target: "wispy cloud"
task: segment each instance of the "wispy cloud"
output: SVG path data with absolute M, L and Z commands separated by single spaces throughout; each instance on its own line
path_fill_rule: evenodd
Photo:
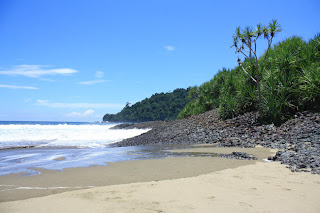
M 91 109 L 89 109 L 82 113 L 80 112 L 73 112 L 65 114 L 67 117 L 87 117 L 93 114 L 95 111 Z
M 35 78 L 41 78 L 42 76 L 49 75 L 69 75 L 78 72 L 77 70 L 66 68 L 50 69 L 49 66 L 39 65 L 17 65 L 19 66 L 15 66 L 11 69 L 5 70 L 0 71 L 0 74 L 3 75 L 19 76 L 23 76 Z
M 16 89 L 22 89 L 35 90 L 40 88 L 29 86 L 24 86 L 10 85 L 4 85 L 0 84 L 0 88 Z
M 107 81 L 105 80 L 99 79 L 101 80 L 96 80 L 86 81 L 80 82 L 77 84 L 88 85 L 92 85 L 105 82 Z
M 176 49 L 176 47 L 174 46 L 169 45 L 162 47 L 167 51 L 175 51 Z
M 107 81 L 107 80 L 100 79 L 103 78 L 104 74 L 104 72 L 100 71 L 96 71 L 94 76 L 95 78 L 95 80 L 90 80 L 86 81 L 78 82 L 78 84 L 87 85 L 94 85 L 99 83 L 103 83 Z
M 103 78 L 104 74 L 104 72 L 100 71 L 96 71 L 95 76 L 95 78 Z
M 66 103 L 54 102 L 50 102 L 47 100 L 37 100 L 36 103 L 36 105 L 45 106 L 53 108 L 97 108 L 116 109 L 121 109 L 125 106 L 123 104 L 119 104 L 103 103 Z

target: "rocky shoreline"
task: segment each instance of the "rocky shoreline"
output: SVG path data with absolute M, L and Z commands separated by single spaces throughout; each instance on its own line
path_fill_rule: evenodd
M 269 160 L 280 161 L 285 164 L 292 171 L 299 171 L 310 172 L 314 174 L 320 174 L 320 115 L 316 113 L 306 112 L 296 114 L 293 119 L 286 122 L 279 127 L 272 125 L 262 125 L 257 122 L 257 112 L 247 113 L 238 117 L 224 121 L 220 119 L 216 110 L 212 110 L 200 115 L 195 115 L 185 119 L 170 121 L 164 121 L 146 122 L 135 124 L 124 124 L 113 127 L 114 129 L 151 128 L 149 132 L 143 134 L 132 138 L 127 139 L 112 145 L 117 147 L 124 146 L 130 146 L 156 144 L 216 144 L 222 147 L 236 147 L 251 148 L 257 145 L 280 150 L 274 156 L 269 157 Z

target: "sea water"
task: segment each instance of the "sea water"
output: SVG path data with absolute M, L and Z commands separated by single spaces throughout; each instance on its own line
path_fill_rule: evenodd
M 81 167 L 95 165 L 107 165 L 106 162 L 115 162 L 125 160 L 130 160 L 150 157 L 147 152 L 141 153 L 142 147 L 109 148 L 108 145 L 122 140 L 128 138 L 136 136 L 151 130 L 149 129 L 114 130 L 110 128 L 116 125 L 115 123 L 93 123 L 71 122 L 18 122 L 0 121 L 0 175 L 4 175 L 23 172 L 28 175 L 40 174 L 36 168 L 61 170 L 71 167 Z
M 0 149 L 9 148 L 14 148 L 31 146 L 38 147 L 66 147 L 89 148 L 102 148 L 109 144 L 120 141 L 124 139 L 139 135 L 148 131 L 148 129 L 115 130 L 109 129 L 117 124 L 110 123 L 91 123 L 69 122 L 1 122 L 0 124 Z

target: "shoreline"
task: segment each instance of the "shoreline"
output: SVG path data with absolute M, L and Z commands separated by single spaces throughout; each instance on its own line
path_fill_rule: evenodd
M 318 199 L 320 195 L 320 176 L 307 173 L 293 173 L 278 162 L 259 162 L 252 164 L 213 172 L 192 177 L 157 181 L 142 182 L 98 187 L 90 189 L 84 189 L 46 196 L 17 201 L 6 202 L 0 203 L 0 209 L 4 212 L 81 212 L 134 212 L 140 213 L 143 212 L 199 212 L 203 213 L 210 212 L 225 212 L 227 213 L 236 212 L 306 212 L 314 213 L 319 212 L 320 206 Z
M 133 146 L 151 144 L 216 144 L 222 147 L 235 147 L 252 148 L 258 145 L 265 147 L 280 150 L 273 156 L 269 160 L 279 161 L 282 163 L 287 164 L 289 169 L 293 172 L 309 172 L 320 175 L 320 114 L 308 111 L 296 114 L 292 119 L 287 121 L 278 127 L 272 124 L 266 125 L 262 124 L 257 121 L 257 112 L 251 112 L 240 115 L 232 119 L 220 120 L 217 110 L 212 110 L 198 115 L 193 115 L 187 118 L 170 121 L 165 121 L 145 122 L 134 124 L 115 126 L 113 129 L 152 128 L 150 131 L 135 137 L 129 138 L 112 145 L 114 147 Z
M 115 163 L 106 162 L 108 166 L 98 166 L 69 168 L 62 171 L 32 168 L 40 173 L 39 175 L 25 176 L 21 176 L 21 174 L 15 174 L 0 176 L 0 202 L 13 201 L 48 195 L 85 188 L 94 187 L 152 181 L 166 180 L 196 176 L 226 169 L 253 164 L 257 162 L 263 162 L 263 159 L 275 153 L 269 149 L 261 147 L 245 149 L 232 147 L 228 148 L 214 147 L 205 145 L 190 147 L 183 149 L 170 150 L 174 155 L 165 158 L 157 159 L 139 160 L 115 162 Z M 241 160 L 219 157 L 213 157 L 216 153 L 227 154 L 234 152 L 244 152 L 256 156 L 259 160 Z
M 254 122 L 255 113 L 250 113 L 225 121 L 219 120 L 215 111 L 210 111 L 203 114 L 180 120 L 165 122 L 149 122 L 130 125 L 123 128 L 153 128 L 148 132 L 115 144 L 109 147 L 117 147 L 143 145 L 162 145 L 166 147 L 182 146 L 182 149 L 171 150 L 167 148 L 163 151 L 171 151 L 172 155 L 159 159 L 138 160 L 115 162 L 106 162 L 109 166 L 99 166 L 68 168 L 63 171 L 36 169 L 42 174 L 33 176 L 23 176 L 19 174 L 0 176 L 0 210 L 6 212 L 104 212 L 108 209 L 118 212 L 212 212 L 213 209 L 218 212 L 250 212 L 319 212 L 320 182 L 320 142 L 320 115 L 307 112 L 298 116 L 279 127 L 271 125 L 261 125 Z M 273 162 L 263 161 L 266 157 Z M 247 159 L 238 160 L 229 158 Z

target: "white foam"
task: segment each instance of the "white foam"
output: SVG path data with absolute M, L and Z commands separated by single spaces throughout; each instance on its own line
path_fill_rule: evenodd
M 40 190 L 55 189 L 69 189 L 74 188 L 78 189 L 83 188 L 92 188 L 96 186 L 77 186 L 73 187 L 20 187 L 14 188 L 18 190 L 21 189 L 35 189 Z
M 44 190 L 61 189 L 80 189 L 93 188 L 96 186 L 77 186 L 73 187 L 20 187 L 8 189 L 0 190 L 0 191 L 4 191 L 21 190 Z M 0 185 L 1 186 L 15 186 L 13 185 Z
M 108 144 L 120 141 L 124 139 L 136 136 L 149 131 L 149 129 L 113 130 L 109 129 L 115 125 L 69 125 L 66 124 L 62 125 L 0 125 L 0 148 L 28 146 L 66 146 L 89 147 L 93 148 L 102 147 Z

